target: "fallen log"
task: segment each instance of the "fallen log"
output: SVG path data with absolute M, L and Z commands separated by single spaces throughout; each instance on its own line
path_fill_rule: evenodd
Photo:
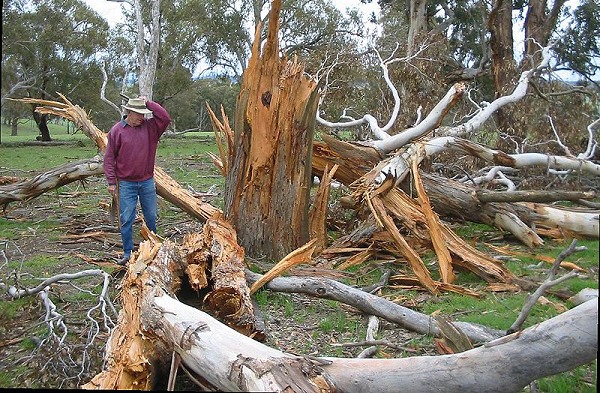
M 501 191 L 503 192 L 484 190 L 477 190 L 476 193 L 478 199 L 482 202 L 538 202 L 575 201 L 585 199 L 592 199 L 596 197 L 596 193 L 592 191 L 585 192 L 581 191 L 551 191 L 545 190 L 539 191 L 535 190 L 517 191 Z
M 585 238 L 600 239 L 600 210 L 587 208 L 567 208 L 559 206 L 550 206 L 533 203 L 522 202 L 522 204 L 535 213 L 537 218 L 534 222 L 539 226 L 552 229 L 558 229 L 567 235 L 580 238 Z
M 5 210 L 9 203 L 17 201 L 24 202 L 35 198 L 44 193 L 62 186 L 79 180 L 83 180 L 90 176 L 98 176 L 104 173 L 102 164 L 104 159 L 101 155 L 97 155 L 90 159 L 85 159 L 67 163 L 51 169 L 32 178 L 0 185 L 0 204 Z
M 313 358 L 291 355 L 263 345 L 223 325 L 207 314 L 178 302 L 168 295 L 153 298 L 154 302 L 163 312 L 161 322 L 162 328 L 171 343 L 183 343 L 174 347 L 186 367 L 208 382 L 217 390 L 231 391 L 328 392 L 338 391 L 367 392 L 401 391 L 406 392 L 428 392 L 441 390 L 448 392 L 482 391 L 489 392 L 517 392 L 536 379 L 566 371 L 594 360 L 597 356 L 597 299 L 591 300 L 556 317 L 520 332 L 494 340 L 474 349 L 452 355 L 411 357 L 399 359 L 351 359 L 327 357 Z
M 414 332 L 441 337 L 441 333 L 434 319 L 429 316 L 399 305 L 386 299 L 347 285 L 331 279 L 287 276 L 274 278 L 265 284 L 266 288 L 273 291 L 288 293 L 300 293 L 319 298 L 338 301 L 351 306 L 368 315 L 373 315 L 397 324 L 401 327 Z M 458 328 L 474 343 L 483 343 L 503 336 L 505 332 L 485 327 L 485 326 L 457 321 L 452 323 Z M 259 279 L 262 275 L 246 270 L 246 277 L 251 284 Z
M 173 297 L 180 287 L 184 264 L 182 264 L 175 245 L 169 241 L 159 244 L 146 241 L 141 243 L 138 255 L 127 266 L 127 272 L 122 283 L 122 305 L 116 326 L 111 332 L 105 352 L 105 365 L 103 371 L 81 387 L 85 389 L 117 390 L 124 389 L 149 390 L 153 387 L 157 371 L 165 368 L 174 344 L 160 338 L 165 334 L 156 326 L 162 317 L 154 305 L 154 297 L 168 293 Z

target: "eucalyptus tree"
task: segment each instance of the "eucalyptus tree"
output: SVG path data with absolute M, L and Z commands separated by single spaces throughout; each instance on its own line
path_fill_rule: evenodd
M 26 96 L 47 99 L 56 99 L 55 92 L 62 92 L 78 102 L 89 102 L 90 92 L 96 90 L 92 87 L 99 82 L 99 78 L 92 77 L 92 73 L 97 71 L 96 52 L 106 46 L 108 26 L 105 20 L 80 0 L 11 0 L 3 2 L 2 51 L 2 96 L 21 97 Z M 35 112 L 32 107 L 32 114 L 39 129 L 42 142 L 51 140 L 47 125 L 48 117 Z
M 561 28 L 564 32 L 563 39 L 557 42 L 555 49 L 557 56 L 557 69 L 563 68 L 575 72 L 588 82 L 598 87 L 598 77 L 600 70 L 600 63 L 597 61 L 600 56 L 600 3 L 595 0 L 584 0 L 579 3 L 577 8 L 572 11 L 572 21 Z
M 376 43 L 377 53 L 370 54 L 370 59 L 361 63 L 378 67 L 378 55 L 381 59 L 396 58 L 389 69 L 389 75 L 396 86 L 403 103 L 395 128 L 403 128 L 418 119 L 420 112 L 429 110 L 440 100 L 449 83 L 464 81 L 470 82 L 469 96 L 472 101 L 456 107 L 456 117 L 468 116 L 477 105 L 484 104 L 512 91 L 521 72 L 530 68 L 531 62 L 538 62 L 543 47 L 550 47 L 552 57 L 547 67 L 537 73 L 534 83 L 536 90 L 525 98 L 523 105 L 502 108 L 494 114 L 495 124 L 489 126 L 478 137 L 503 149 L 518 152 L 531 149 L 531 143 L 543 143 L 548 150 L 552 147 L 553 127 L 572 145 L 586 138 L 582 133 L 593 119 L 580 113 L 595 113 L 599 98 L 593 75 L 597 72 L 599 17 L 597 1 L 583 1 L 573 5 L 561 0 L 551 1 L 526 0 L 516 2 L 499 0 L 484 2 L 469 0 L 414 0 L 403 2 L 380 0 L 381 13 L 378 21 L 382 32 Z M 382 83 L 369 82 L 362 90 L 364 94 L 378 100 L 377 110 L 391 113 L 395 100 L 382 94 Z M 574 88 L 572 80 L 583 79 L 591 86 Z

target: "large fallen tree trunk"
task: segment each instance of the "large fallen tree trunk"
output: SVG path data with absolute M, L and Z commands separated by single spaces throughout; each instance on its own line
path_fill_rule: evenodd
M 536 379 L 562 372 L 593 361 L 597 355 L 597 299 L 589 301 L 554 318 L 520 332 L 494 340 L 472 350 L 452 355 L 411 357 L 399 359 L 364 359 L 322 358 L 312 359 L 288 354 L 263 345 L 226 327 L 207 314 L 178 302 L 167 295 L 154 298 L 155 305 L 164 311 L 160 326 L 171 343 L 185 343 L 185 348 L 175 347 L 185 365 L 218 390 L 232 391 L 355 392 L 384 392 L 388 391 L 419 392 L 443 391 L 448 392 L 482 391 L 489 392 L 517 392 Z
M 552 228 L 561 228 L 564 222 L 549 215 L 543 218 L 532 208 L 524 204 L 497 202 L 482 202 L 477 197 L 477 188 L 432 174 L 422 173 L 423 185 L 434 209 L 440 216 L 458 218 L 462 220 L 487 224 L 511 232 L 522 242 L 531 247 L 542 245 L 543 241 L 532 228 L 537 224 Z M 370 172 L 367 181 L 373 182 L 385 165 L 382 154 L 373 148 L 340 141 L 325 135 L 322 142 L 315 142 L 313 150 L 313 170 L 316 175 L 321 176 L 325 167 L 337 164 L 336 179 L 349 186 Z M 596 238 L 600 236 L 596 228 L 597 223 L 586 216 L 572 212 L 569 233 L 582 237 Z M 387 189 L 400 184 L 403 178 L 393 178 L 394 182 L 384 182 Z M 598 210 L 593 210 L 586 213 L 598 217 Z M 585 196 L 594 197 L 594 193 L 589 193 Z M 358 205 L 356 201 L 349 205 Z

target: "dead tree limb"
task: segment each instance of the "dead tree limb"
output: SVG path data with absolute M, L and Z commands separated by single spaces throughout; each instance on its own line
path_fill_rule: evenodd
M 575 252 L 578 251 L 576 246 L 577 241 L 573 240 L 568 248 L 562 251 L 556 259 L 548 273 L 548 277 L 544 281 L 532 294 L 528 295 L 524 305 L 516 320 L 507 331 L 507 335 L 519 331 L 520 330 L 527 317 L 538 300 L 545 292 L 548 289 L 578 275 L 577 271 L 571 271 L 565 275 L 558 278 L 555 278 L 562 261 Z
M 0 204 L 5 210 L 9 203 L 17 201 L 24 202 L 35 198 L 47 192 L 73 182 L 85 179 L 90 176 L 97 176 L 103 174 L 103 156 L 97 155 L 90 159 L 85 159 L 67 163 L 40 174 L 31 179 L 0 185 Z
M 288 276 L 275 278 L 264 285 L 267 289 L 279 292 L 292 293 L 300 293 L 319 298 L 335 300 L 351 306 L 368 315 L 373 315 L 397 324 L 402 327 L 414 332 L 439 336 L 440 332 L 434 319 L 429 316 L 399 305 L 386 299 L 343 284 L 335 280 L 318 278 Z M 473 343 L 481 343 L 503 336 L 504 332 L 492 329 L 479 325 L 461 322 L 454 322 L 469 338 Z M 260 275 L 247 270 L 246 275 L 249 282 L 253 282 L 259 279 Z
M 595 199 L 596 193 L 592 191 L 585 192 L 573 191 L 550 191 L 546 190 L 540 191 L 533 190 L 521 191 L 508 191 L 500 192 L 484 190 L 477 190 L 476 193 L 477 199 L 482 202 L 544 202 L 567 201 L 575 201 L 585 199 Z

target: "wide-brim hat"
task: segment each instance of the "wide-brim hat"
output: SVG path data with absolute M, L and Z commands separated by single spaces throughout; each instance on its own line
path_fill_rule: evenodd
M 153 112 L 148 109 L 147 108 L 145 102 L 141 99 L 135 98 L 133 99 L 129 99 L 127 104 L 122 106 L 124 109 L 136 112 L 142 114 L 150 114 Z

